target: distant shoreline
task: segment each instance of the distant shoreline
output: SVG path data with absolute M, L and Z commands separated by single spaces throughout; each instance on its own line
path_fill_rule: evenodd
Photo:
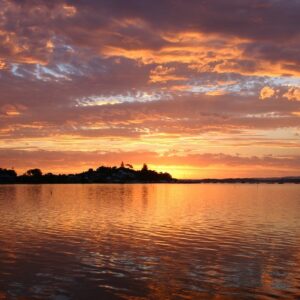
M 173 179 L 170 181 L 128 181 L 94 182 L 45 182 L 47 181 L 41 182 L 0 182 L 0 185 L 34 185 L 45 184 L 50 185 L 57 184 L 61 185 L 66 184 L 66 185 L 75 184 L 82 184 L 86 185 L 97 184 L 103 184 L 107 185 L 118 184 L 131 184 L 129 185 L 136 184 L 300 184 L 300 177 L 293 178 L 287 177 L 282 178 L 236 178 L 214 179 Z
M 284 184 L 289 183 L 296 184 L 300 184 L 300 177 L 280 177 L 276 178 L 237 178 L 211 179 L 181 179 L 177 180 L 177 183 L 192 184 Z
M 43 174 L 40 169 L 31 169 L 22 175 L 17 175 L 14 169 L 4 169 L 0 168 L 0 184 L 151 184 L 152 183 L 189 184 L 259 184 L 263 183 L 268 184 L 283 184 L 287 183 L 300 184 L 300 176 L 271 177 L 257 178 L 251 178 L 247 177 L 243 178 L 228 178 L 218 179 L 214 178 L 198 179 L 177 179 L 172 177 L 171 174 L 164 172 L 158 172 L 154 170 L 150 170 L 146 164 L 143 165 L 142 169 L 138 170 L 133 169 L 132 165 L 128 164 L 125 165 L 122 161 L 120 167 L 112 166 L 114 167 L 101 166 L 95 170 L 90 168 L 89 170 L 75 174 L 57 174 L 49 173 Z

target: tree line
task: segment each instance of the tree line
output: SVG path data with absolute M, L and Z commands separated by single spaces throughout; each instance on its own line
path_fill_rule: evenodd
M 0 168 L 0 183 L 127 183 L 150 182 L 171 182 L 175 181 L 169 173 L 163 172 L 158 172 L 154 170 L 150 170 L 145 163 L 140 170 L 135 170 L 131 164 L 124 164 L 123 161 L 119 167 L 114 166 L 112 167 L 102 165 L 95 170 L 91 168 L 89 170 L 75 174 L 57 174 L 49 173 L 43 174 L 42 170 L 38 168 L 29 169 L 23 174 L 18 176 L 14 169 L 8 169 Z

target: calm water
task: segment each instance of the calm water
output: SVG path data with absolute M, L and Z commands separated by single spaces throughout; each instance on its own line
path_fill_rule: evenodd
M 24 185 L 0 186 L 0 299 L 55 299 L 59 300 L 76 299 L 227 299 L 295 299 L 300 296 L 300 186 L 293 185 Z

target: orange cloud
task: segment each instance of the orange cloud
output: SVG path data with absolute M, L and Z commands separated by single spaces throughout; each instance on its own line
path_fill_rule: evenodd
M 205 34 L 197 32 L 187 32 L 185 33 L 181 33 L 177 36 L 173 35 L 172 37 L 163 35 L 162 33 L 161 38 L 166 39 L 169 43 L 157 50 L 143 47 L 144 48 L 130 48 L 125 46 L 127 45 L 117 46 L 107 45 L 101 49 L 100 53 L 107 57 L 119 56 L 140 61 L 145 64 L 155 63 L 157 64 L 176 63 L 193 64 L 195 68 L 199 69 L 206 65 L 213 62 L 241 57 L 243 51 L 238 47 L 239 43 L 244 42 L 240 39 L 234 38 L 230 39 L 221 37 L 214 34 Z M 218 46 L 222 43 L 222 47 Z
M 64 15 L 68 17 L 73 17 L 77 12 L 77 11 L 76 7 L 71 5 L 66 4 L 65 3 L 62 7 Z
M 286 98 L 289 100 L 293 100 L 300 101 L 300 88 L 294 87 L 290 88 L 289 88 L 287 92 L 282 96 Z
M 300 75 L 299 71 L 295 63 L 289 63 L 284 59 L 272 62 L 262 57 L 256 57 L 250 54 L 245 51 L 246 45 L 250 45 L 254 42 L 249 39 L 244 39 L 219 35 L 214 33 L 188 32 L 181 32 L 177 34 L 161 33 L 160 38 L 168 43 L 157 50 L 145 47 L 128 47 L 126 44 L 117 46 L 108 44 L 101 48 L 100 53 L 106 57 L 123 57 L 139 61 L 144 64 L 159 64 L 178 63 L 187 64 L 190 69 L 197 70 L 198 72 L 237 73 L 244 75 L 267 76 L 281 76 L 285 75 L 296 76 Z
M 0 59 L 0 71 L 2 68 L 2 70 L 6 68 L 6 66 L 7 66 L 5 61 Z
M 27 108 L 22 105 L 13 105 L 7 104 L 0 107 L 0 112 L 1 112 L 5 115 L 11 117 L 18 116 Z
M 260 99 L 264 100 L 272 97 L 275 95 L 276 91 L 272 88 L 268 86 L 266 86 L 262 88 L 260 92 Z
M 206 95 L 214 96 L 218 96 L 227 94 L 227 93 L 226 91 L 221 89 L 216 89 L 218 90 L 214 90 L 206 92 Z
M 175 69 L 176 68 L 167 67 L 160 65 L 154 69 L 150 71 L 149 82 L 154 83 L 162 82 L 163 83 L 169 81 L 173 81 L 184 80 L 188 79 L 185 77 L 176 75 L 175 73 L 174 75 Z

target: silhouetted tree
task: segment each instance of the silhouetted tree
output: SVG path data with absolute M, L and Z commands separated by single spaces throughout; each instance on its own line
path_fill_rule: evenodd
M 4 169 L 0 168 L 0 176 L 15 177 L 17 176 L 17 172 L 16 174 L 15 170 L 11 169 Z
M 41 170 L 36 168 L 37 169 L 30 169 L 26 171 L 25 175 L 28 176 L 38 177 L 42 176 L 42 172 Z
M 4 169 L 0 168 L 0 183 L 11 183 L 15 182 L 16 178 L 17 178 L 17 174 L 16 174 L 15 170 Z
M 142 168 L 141 171 L 144 172 L 148 171 L 148 167 L 146 163 L 144 163 Z
M 120 167 L 121 168 L 125 168 L 124 162 L 122 160 Z
M 131 169 L 133 169 L 133 165 L 129 164 L 126 164 L 127 167 Z

